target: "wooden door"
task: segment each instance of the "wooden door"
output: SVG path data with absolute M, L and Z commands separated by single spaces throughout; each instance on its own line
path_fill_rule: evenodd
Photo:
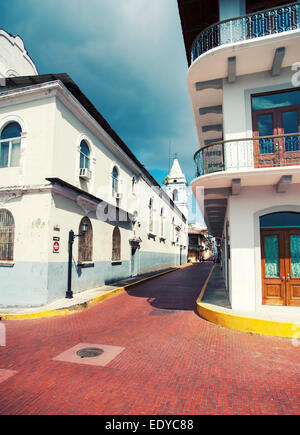
M 254 142 L 254 159 L 255 167 L 272 167 L 280 165 L 279 149 L 278 144 L 273 138 L 266 138 L 266 136 L 273 136 L 278 135 L 277 120 L 276 114 L 275 114 L 273 109 L 268 110 L 258 110 L 253 113 L 253 119 L 254 137 L 265 137 L 262 139 L 260 139 Z
M 296 133 L 300 133 L 300 111 L 299 106 L 290 106 L 286 108 L 277 109 L 277 116 L 278 134 L 280 135 Z M 281 166 L 288 165 L 300 165 L 300 155 L 299 136 L 294 136 L 292 135 L 287 137 L 279 139 L 279 157 Z
M 262 269 L 262 303 L 269 305 L 286 305 L 286 291 L 285 280 L 286 276 L 285 265 L 285 242 L 284 231 L 278 230 L 261 230 L 261 247 L 262 257 L 261 261 Z
M 294 133 L 300 133 L 300 109 L 299 105 L 293 105 L 284 107 L 257 110 L 253 112 L 253 133 L 254 137 L 265 137 L 254 142 L 254 159 L 255 167 L 269 167 L 291 165 L 300 165 L 300 140 L 298 135 L 292 135 Z M 279 136 L 281 135 L 290 135 L 286 137 L 269 138 L 264 136 Z
M 286 293 L 287 305 L 296 306 L 300 306 L 300 229 L 295 229 L 286 231 L 286 253 L 287 251 L 286 260 L 286 269 L 287 273 L 286 278 Z
M 281 305 L 300 306 L 300 229 L 293 229 L 287 230 L 274 229 L 270 230 L 261 230 L 261 247 L 262 257 L 261 261 L 262 267 L 262 303 L 268 305 Z

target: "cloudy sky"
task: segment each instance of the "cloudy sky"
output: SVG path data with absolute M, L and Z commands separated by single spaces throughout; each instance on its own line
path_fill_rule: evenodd
M 15 0 L 1 0 L 0 27 L 12 34 L 18 34 L 23 38 L 26 48 L 37 67 L 39 74 L 67 72 L 80 88 L 153 176 L 161 183 L 168 173 L 169 167 L 169 156 L 178 153 L 179 161 L 189 182 L 194 176 L 193 155 L 197 148 L 197 138 L 186 84 L 187 64 L 177 4 L 175 0 Z

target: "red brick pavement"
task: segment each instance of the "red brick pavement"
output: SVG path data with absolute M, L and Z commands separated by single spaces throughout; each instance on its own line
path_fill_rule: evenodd
M 182 269 L 140 284 L 130 291 L 111 298 L 85 311 L 68 316 L 48 319 L 5 322 L 7 333 L 7 347 L 0 347 L 0 369 L 11 375 L 0 378 L 0 414 L 103 414 L 107 415 L 226 414 L 299 414 L 299 347 L 293 346 L 292 340 L 244 334 L 218 327 L 199 318 L 195 310 L 195 302 L 212 264 L 205 263 Z M 91 343 L 124 347 L 125 349 L 105 367 L 58 361 L 52 359 L 80 343 Z M 162 309 L 169 310 L 165 315 L 159 315 Z

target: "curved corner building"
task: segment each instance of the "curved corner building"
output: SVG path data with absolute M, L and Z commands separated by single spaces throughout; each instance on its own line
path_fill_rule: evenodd
M 300 2 L 251 0 L 222 0 L 198 1 L 178 0 L 178 4 L 189 68 L 187 76 L 187 81 L 199 143 L 199 147 L 194 156 L 196 175 L 191 184 L 196 199 L 203 211 L 209 231 L 219 240 L 222 254 L 222 267 L 232 309 L 250 312 L 300 314 L 300 108 Z

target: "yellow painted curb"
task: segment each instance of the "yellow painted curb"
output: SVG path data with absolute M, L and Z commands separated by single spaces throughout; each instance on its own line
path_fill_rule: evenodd
M 185 267 L 190 266 L 190 264 L 182 266 L 153 275 L 149 277 L 144 278 L 140 280 L 126 285 L 101 294 L 88 301 L 72 306 L 64 308 L 51 310 L 32 313 L 16 314 L 12 314 L 0 313 L 0 317 L 4 320 L 30 320 L 35 319 L 48 318 L 60 316 L 64 316 L 82 311 L 103 301 L 111 297 L 126 291 L 126 289 L 143 282 L 163 275 Z
M 201 302 L 214 268 L 213 267 L 205 283 L 197 300 L 197 311 L 201 317 L 210 322 L 222 327 L 243 332 L 270 336 L 299 339 L 300 337 L 300 323 L 296 323 L 279 321 L 273 321 L 271 320 L 247 317 L 230 313 L 214 308 L 207 304 Z
M 203 286 L 200 294 L 197 300 L 197 304 L 200 303 L 203 297 L 207 286 L 211 276 L 214 270 L 215 266 L 215 264 L 214 264 L 205 282 Z

